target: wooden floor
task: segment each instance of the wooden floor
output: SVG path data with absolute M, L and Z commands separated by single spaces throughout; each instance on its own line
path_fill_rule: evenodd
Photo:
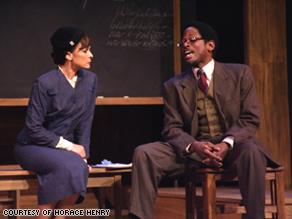
M 160 188 L 158 194 L 155 206 L 155 212 L 154 219 L 185 219 L 185 193 L 184 188 Z M 216 193 L 217 201 L 227 202 L 236 203 L 240 203 L 241 197 L 238 187 L 230 186 L 227 187 L 221 186 L 216 188 Z M 287 190 L 285 192 L 285 209 L 286 219 L 292 219 L 292 189 Z M 237 216 L 233 215 L 233 216 L 227 214 L 225 215 L 221 215 L 217 218 L 231 219 L 244 218 L 244 216 L 237 215 Z M 266 202 L 267 204 L 271 203 L 269 191 L 266 189 Z M 202 196 L 202 192 L 201 188 L 197 187 L 196 194 L 197 192 L 197 196 Z M 272 218 L 272 216 L 267 214 L 266 219 Z
M 165 194 L 169 194 L 170 188 L 159 188 L 159 194 L 155 207 L 155 214 L 154 219 L 165 219 L 163 218 L 172 219 L 184 219 L 184 188 L 177 188 L 175 189 L 171 188 L 171 193 L 176 193 L 175 196 L 180 197 L 179 201 L 174 204 L 174 206 L 171 206 L 171 198 L 162 198 Z M 21 194 L 21 209 L 35 209 L 37 205 L 36 191 L 23 191 Z M 95 196 L 92 190 L 88 189 L 84 202 L 81 204 L 73 206 L 76 209 L 98 209 L 98 201 Z M 227 198 L 234 199 L 240 199 L 240 194 L 238 189 L 233 187 L 219 187 L 217 190 L 217 197 Z M 286 219 L 292 219 L 292 189 L 290 189 L 285 191 L 286 215 Z M 78 219 L 99 218 L 97 217 L 87 216 L 79 217 L 66 217 L 69 219 Z M 107 219 L 114 219 L 114 210 L 110 208 L 110 213 L 109 217 L 104 217 Z M 122 211 L 123 219 L 130 219 L 127 216 L 127 211 L 126 209 Z M 21 217 L 21 219 L 31 219 L 34 217 Z M 7 217 L 0 215 L 0 219 L 7 219 Z M 269 195 L 267 192 L 266 198 L 269 203 Z M 200 191 L 198 191 L 197 195 L 200 195 Z

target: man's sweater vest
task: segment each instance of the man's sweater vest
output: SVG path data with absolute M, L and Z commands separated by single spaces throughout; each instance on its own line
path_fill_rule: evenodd
M 213 88 L 213 78 L 209 86 L 209 89 L 206 95 L 198 88 L 197 89 L 197 102 L 198 122 L 199 126 L 198 133 L 196 137 L 203 137 L 212 136 L 223 135 L 222 130 L 216 108 L 215 103 Z

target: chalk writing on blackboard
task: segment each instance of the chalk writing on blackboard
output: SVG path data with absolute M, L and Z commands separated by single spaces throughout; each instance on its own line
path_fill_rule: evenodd
M 109 34 L 107 39 L 106 46 L 129 47 L 139 47 L 147 49 L 152 49 L 164 47 L 168 47 L 173 45 L 173 14 L 162 10 L 161 7 L 157 6 L 150 7 L 150 6 L 141 7 L 141 5 L 132 4 L 128 6 L 127 5 L 123 5 L 118 8 L 114 17 L 113 18 L 109 27 Z

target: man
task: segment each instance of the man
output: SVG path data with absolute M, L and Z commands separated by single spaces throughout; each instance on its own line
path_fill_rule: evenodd
M 213 28 L 203 22 L 194 22 L 187 25 L 183 30 L 182 41 L 178 43 L 186 63 L 192 66 L 192 68 L 169 80 L 164 85 L 164 114 L 165 112 L 163 135 L 165 142 L 156 142 L 136 147 L 133 158 L 132 188 L 129 212 L 129 217 L 146 219 L 153 218 L 153 208 L 157 193 L 157 189 L 162 177 L 178 177 L 184 174 L 184 159 L 190 159 L 194 168 L 205 167 L 222 167 L 231 169 L 237 172 L 239 179 L 239 185 L 248 219 L 264 219 L 265 195 L 265 171 L 267 166 L 278 166 L 257 138 L 255 134 L 260 124 L 260 108 L 251 72 L 248 66 L 240 64 L 225 64 L 214 61 L 214 57 L 218 46 L 218 38 Z

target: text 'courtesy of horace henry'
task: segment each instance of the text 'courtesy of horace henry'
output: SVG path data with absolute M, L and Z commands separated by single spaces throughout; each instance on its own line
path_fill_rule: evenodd
M 53 209 L 55 210 L 50 209 L 46 209 L 42 210 L 38 209 L 4 209 L 3 211 L 3 215 L 6 216 L 41 216 L 39 215 L 48 216 L 97 216 L 109 216 L 110 212 L 110 209 Z

